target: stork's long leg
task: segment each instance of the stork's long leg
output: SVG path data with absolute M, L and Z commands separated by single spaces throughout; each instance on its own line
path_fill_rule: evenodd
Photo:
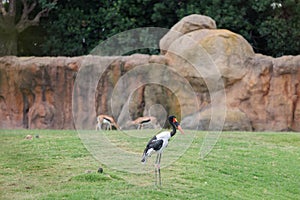
M 156 158 L 155 167 L 155 185 L 157 185 L 161 186 L 161 180 L 160 165 L 161 157 L 161 153 L 158 153 Z
M 157 185 L 158 173 L 158 166 L 159 154 L 157 154 L 155 165 L 155 185 Z
M 161 176 L 160 167 L 161 155 L 163 154 L 159 153 L 158 156 L 159 156 L 158 163 L 158 170 L 159 182 L 159 186 L 161 186 Z

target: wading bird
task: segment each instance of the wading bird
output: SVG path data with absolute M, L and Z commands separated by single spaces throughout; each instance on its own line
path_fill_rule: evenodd
M 159 185 L 161 185 L 161 184 L 160 163 L 162 154 L 164 149 L 166 148 L 171 137 L 173 137 L 176 133 L 176 129 L 178 129 L 183 135 L 184 133 L 184 132 L 181 127 L 175 116 L 169 116 L 168 119 L 169 122 L 172 127 L 172 131 L 171 132 L 167 131 L 164 131 L 154 136 L 148 143 L 143 153 L 142 159 L 141 161 L 142 163 L 146 163 L 148 157 L 150 157 L 152 153 L 156 152 L 157 154 L 155 165 L 155 183 L 157 186 L 157 177 L 159 180 Z

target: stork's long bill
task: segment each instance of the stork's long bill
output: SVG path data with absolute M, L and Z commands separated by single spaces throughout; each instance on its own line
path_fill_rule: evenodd
M 180 134 L 185 134 L 183 130 L 179 124 L 177 127 L 177 129 L 182 133 Z
M 173 122 L 178 130 L 182 133 L 180 134 L 185 134 L 179 123 L 176 118 L 175 116 L 173 119 Z

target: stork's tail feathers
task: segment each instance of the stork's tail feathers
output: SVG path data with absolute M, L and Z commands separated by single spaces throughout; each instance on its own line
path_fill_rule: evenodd
M 143 164 L 147 164 L 146 163 L 148 157 L 147 153 L 144 153 L 142 157 L 141 163 Z
M 145 154 L 143 154 L 141 161 L 142 164 L 146 164 L 147 158 Z
M 151 157 L 151 155 L 153 151 L 152 147 L 151 149 L 145 149 L 144 154 L 143 152 L 142 161 L 141 159 L 142 164 L 145 164 L 147 160 L 148 157 Z

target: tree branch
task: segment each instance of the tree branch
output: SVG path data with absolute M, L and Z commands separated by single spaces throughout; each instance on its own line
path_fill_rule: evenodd
M 37 1 L 35 0 L 33 1 L 35 2 L 33 2 L 28 10 L 28 14 L 31 13 L 36 6 L 37 5 Z
M 42 10 L 31 20 L 28 19 L 29 14 L 34 10 L 37 4 L 37 1 L 35 0 L 34 1 L 30 6 L 29 8 L 26 0 L 22 0 L 23 6 L 24 6 L 22 16 L 20 20 L 17 24 L 16 27 L 19 33 L 23 31 L 27 28 L 31 26 L 35 26 L 39 25 L 40 19 L 43 15 L 48 14 L 48 12 L 52 9 L 46 8 Z M 56 3 L 57 1 L 58 0 L 54 0 L 53 3 Z
M 23 8 L 21 19 L 20 21 L 26 20 L 28 17 L 28 6 L 26 1 L 24 0 L 22 0 Z
M 29 20 L 35 25 L 38 25 L 39 22 L 41 17 L 45 14 L 48 14 L 49 10 L 47 7 L 46 9 L 44 9 L 37 14 L 33 20 Z
M 21 21 L 25 21 L 27 20 L 30 13 L 36 6 L 37 3 L 36 0 L 33 0 L 35 1 L 31 4 L 29 10 L 28 8 L 28 4 L 26 0 L 22 0 L 23 8 L 21 19 Z

